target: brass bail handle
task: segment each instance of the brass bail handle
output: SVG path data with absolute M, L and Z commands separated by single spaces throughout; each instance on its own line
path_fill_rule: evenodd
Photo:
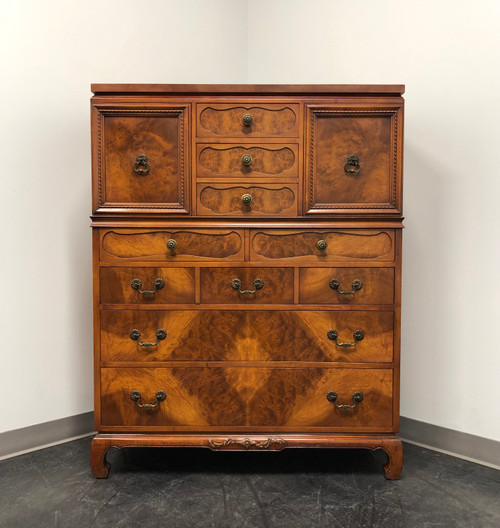
M 140 342 L 139 339 L 141 336 L 141 332 L 137 329 L 132 329 L 129 334 L 130 339 L 137 341 L 139 346 L 146 347 L 152 347 L 158 345 L 160 340 L 164 340 L 167 336 L 167 332 L 163 329 L 158 329 L 156 332 L 156 342 Z
M 364 339 L 364 331 L 358 329 L 353 332 L 354 343 L 342 342 L 338 342 L 338 332 L 334 329 L 330 329 L 327 333 L 327 338 L 335 342 L 337 346 L 343 347 L 345 348 L 350 347 L 354 347 L 360 341 Z
M 358 279 L 354 279 L 352 282 L 352 291 L 350 291 L 340 290 L 340 282 L 337 278 L 333 278 L 329 281 L 329 285 L 331 289 L 336 290 L 341 294 L 344 295 L 352 295 L 356 293 L 358 291 L 362 289 L 363 285 L 362 281 Z
M 151 404 L 144 404 L 140 403 L 141 398 L 142 396 L 140 391 L 136 390 L 132 390 L 130 394 L 131 400 L 135 402 L 138 407 L 148 410 L 152 409 L 158 406 L 159 402 L 166 400 L 166 395 L 165 391 L 161 390 L 157 391 L 155 395 L 155 403 Z
M 231 282 L 231 287 L 236 290 L 238 290 L 240 294 L 253 294 L 257 292 L 255 291 L 262 289 L 264 285 L 264 281 L 262 279 L 258 278 L 254 279 L 253 283 L 254 289 L 252 290 L 242 290 L 241 287 L 242 285 L 242 281 L 238 278 L 234 278 Z
M 340 404 L 337 402 L 338 396 L 335 391 L 329 391 L 326 395 L 327 400 L 334 403 L 335 407 L 339 409 L 344 410 L 354 409 L 358 403 L 362 402 L 364 397 L 362 392 L 358 391 L 353 393 L 352 397 L 353 403 L 352 405 L 346 404 Z
M 361 171 L 360 170 L 359 156 L 353 154 L 348 156 L 347 161 L 347 162 L 344 167 L 344 170 L 346 174 L 357 174 Z
M 150 169 L 147 156 L 144 154 L 138 154 L 133 168 L 135 172 L 139 174 L 144 175 L 148 174 L 148 173 Z
M 139 278 L 134 278 L 131 282 L 132 289 L 137 290 L 139 294 L 148 295 L 153 295 L 156 291 L 161 290 L 165 285 L 165 281 L 161 278 L 156 278 L 153 285 L 154 290 L 141 290 L 142 286 L 142 282 Z

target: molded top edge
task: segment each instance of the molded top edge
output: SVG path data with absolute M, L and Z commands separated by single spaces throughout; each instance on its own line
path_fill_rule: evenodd
M 166 94 L 170 95 L 175 94 L 190 94 L 194 95 L 209 94 L 232 94 L 236 95 L 257 94 L 292 94 L 302 94 L 327 95 L 338 94 L 367 95 L 402 95 L 405 90 L 405 85 L 399 85 L 318 84 L 262 84 L 139 84 L 91 84 L 91 91 L 96 95 L 120 95 Z

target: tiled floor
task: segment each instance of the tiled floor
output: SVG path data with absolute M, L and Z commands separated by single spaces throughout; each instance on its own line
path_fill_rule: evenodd
M 89 460 L 89 437 L 0 462 L 0 528 L 86 528 L 108 527 L 175 528 L 326 527 L 353 528 L 368 527 L 500 528 L 500 471 L 411 445 L 405 443 L 405 463 L 401 481 L 386 481 L 380 468 L 386 456 L 381 452 L 346 450 L 290 450 L 279 453 L 231 452 L 217 453 L 201 449 L 133 449 L 108 452 L 112 467 L 108 480 L 96 480 L 90 475 Z

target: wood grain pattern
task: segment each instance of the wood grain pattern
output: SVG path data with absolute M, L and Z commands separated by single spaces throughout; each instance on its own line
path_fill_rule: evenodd
M 101 289 L 100 296 L 100 302 L 104 304 L 148 304 L 188 304 L 194 302 L 195 282 L 193 268 L 165 268 L 136 266 L 134 267 L 101 267 L 99 273 Z M 157 278 L 164 279 L 165 286 L 152 294 L 142 294 L 132 288 L 131 282 L 134 278 L 142 281 L 142 291 L 154 291 L 154 283 Z
M 343 369 L 289 368 L 285 369 L 247 368 L 192 367 L 188 368 L 173 368 L 101 369 L 102 389 L 101 401 L 103 426 L 109 425 L 138 426 L 147 430 L 148 426 L 159 426 L 166 431 L 173 428 L 180 431 L 186 426 L 194 427 L 201 432 L 222 426 L 232 427 L 249 426 L 266 428 L 274 426 L 291 427 L 301 430 L 311 430 L 316 427 L 347 428 L 361 431 L 368 427 L 390 427 L 392 423 L 392 369 Z M 168 397 L 153 409 L 141 409 L 129 398 L 132 390 L 140 390 L 145 403 L 154 403 L 157 390 L 164 390 Z M 351 404 L 353 392 L 362 391 L 364 398 L 354 409 L 344 410 L 339 409 L 325 398 L 328 391 L 338 392 L 340 403 Z
M 242 105 L 213 103 L 208 105 L 204 104 L 197 104 L 198 123 L 197 130 L 197 137 L 298 137 L 298 104 L 276 104 Z M 254 120 L 250 126 L 246 126 L 242 121 L 244 114 L 250 114 Z
M 394 300 L 394 268 L 340 268 L 300 268 L 299 298 L 301 303 L 312 304 L 392 304 Z M 353 291 L 352 282 L 359 279 L 362 283 L 362 288 L 353 294 L 341 294 L 340 291 Z M 340 285 L 337 290 L 330 288 L 330 282 L 333 278 L 340 281 Z
M 322 262 L 348 260 L 370 260 L 393 261 L 394 257 L 394 230 L 388 230 L 320 230 L 310 229 L 306 231 L 276 230 L 260 230 L 251 232 L 251 258 L 257 261 L 269 259 L 292 259 L 296 261 L 313 262 Z M 325 251 L 321 251 L 316 247 L 319 240 L 327 241 L 328 246 Z
M 198 194 L 197 211 L 199 215 L 222 215 L 245 216 L 293 216 L 297 214 L 297 185 L 279 185 L 268 184 L 256 185 L 197 184 Z M 252 201 L 250 205 L 246 205 L 241 201 L 244 194 L 252 195 Z
M 392 311 L 260 311 L 235 310 L 171 310 L 101 310 L 101 361 L 132 361 L 143 362 L 166 361 L 307 361 L 351 363 L 358 362 L 393 362 L 393 322 L 394 316 Z M 168 336 L 153 347 L 142 347 L 128 335 L 133 328 L 141 332 L 141 341 L 154 342 L 157 329 L 165 329 Z M 326 336 L 329 329 L 338 330 L 339 342 L 354 342 L 353 333 L 360 328 L 366 336 L 353 347 L 345 348 L 337 345 Z

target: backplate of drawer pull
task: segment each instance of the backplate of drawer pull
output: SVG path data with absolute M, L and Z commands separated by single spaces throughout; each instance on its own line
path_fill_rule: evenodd
M 349 291 L 339 290 L 340 285 L 340 281 L 336 278 L 332 278 L 329 282 L 330 289 L 337 290 L 339 294 L 348 295 L 355 294 L 357 290 L 358 291 L 362 289 L 363 285 L 362 281 L 358 279 L 354 279 L 352 282 L 352 291 Z
M 137 341 L 139 346 L 148 347 L 152 347 L 158 345 L 160 340 L 164 340 L 166 338 L 167 334 L 166 330 L 162 329 L 158 329 L 156 332 L 156 342 L 142 342 L 138 341 L 141 336 L 141 332 L 137 329 L 131 330 L 129 335 L 131 340 Z
M 356 346 L 357 342 L 358 342 L 364 339 L 364 331 L 358 329 L 353 332 L 354 343 L 338 342 L 338 332 L 334 329 L 330 329 L 327 333 L 327 338 L 335 342 L 337 346 L 344 347 L 352 347 Z
M 239 278 L 234 278 L 231 282 L 231 287 L 234 289 L 239 291 L 239 293 L 244 294 L 252 294 L 256 292 L 258 290 L 262 289 L 264 285 L 264 281 L 262 279 L 258 278 L 254 279 L 253 283 L 254 289 L 252 290 L 241 290 L 242 282 Z
M 137 290 L 139 294 L 150 295 L 155 293 L 155 292 L 164 288 L 165 284 L 164 280 L 161 278 L 156 278 L 153 284 L 154 290 L 141 290 L 142 286 L 142 282 L 139 278 L 134 278 L 131 282 L 132 289 Z
M 327 400 L 334 403 L 335 407 L 342 410 L 347 410 L 355 408 L 357 404 L 363 401 L 363 392 L 356 392 L 352 395 L 353 405 L 345 404 L 339 404 L 337 401 L 338 397 L 337 393 L 333 391 L 329 391 L 326 396 Z
M 157 391 L 155 395 L 155 404 L 143 404 L 139 403 L 142 396 L 140 391 L 136 390 L 132 390 L 130 394 L 131 400 L 135 402 L 138 407 L 143 408 L 149 410 L 157 407 L 160 401 L 164 401 L 166 399 L 166 395 L 165 391 L 161 390 Z

